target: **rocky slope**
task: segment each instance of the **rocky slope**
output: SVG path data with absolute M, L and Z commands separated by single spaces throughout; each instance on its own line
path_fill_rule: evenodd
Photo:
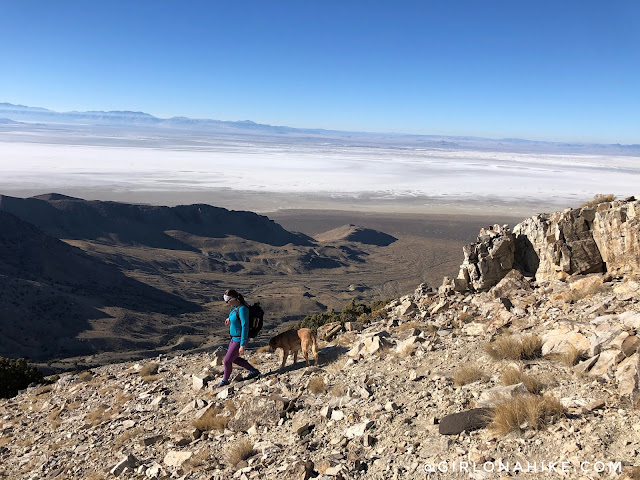
M 307 368 L 301 361 L 278 372 L 279 354 L 256 351 L 249 357 L 264 373 L 258 380 L 242 381 L 240 371 L 230 387 L 216 389 L 221 370 L 218 353 L 155 358 L 146 362 L 108 365 L 88 372 L 62 375 L 53 385 L 28 388 L 12 399 L 0 401 L 0 478 L 105 478 L 266 479 L 541 478 L 639 478 L 640 428 L 638 405 L 640 310 L 640 277 L 630 269 L 582 274 L 566 272 L 550 280 L 504 267 L 505 274 L 483 292 L 462 289 L 460 282 L 446 280 L 437 291 L 425 285 L 356 323 L 321 327 L 320 366 Z M 476 245 L 465 250 L 487 259 L 486 251 Z M 518 409 L 522 402 L 536 406 L 523 417 Z M 487 234 L 478 240 L 486 246 L 499 235 Z M 425 476 L 425 466 L 449 470 Z

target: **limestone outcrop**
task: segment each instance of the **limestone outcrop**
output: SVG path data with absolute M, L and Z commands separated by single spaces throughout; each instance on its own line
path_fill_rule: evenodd
M 493 225 L 480 230 L 476 243 L 467 245 L 463 248 L 464 256 L 464 261 L 460 268 L 458 278 L 465 282 L 471 289 L 479 291 L 487 290 L 501 280 L 513 267 L 515 247 L 513 236 L 507 225 Z
M 551 214 L 538 214 L 527 219 L 515 226 L 512 234 L 507 225 L 487 227 L 480 231 L 477 242 L 464 247 L 464 261 L 460 268 L 459 278 L 470 290 L 486 291 L 498 283 L 513 267 L 525 274 L 534 277 L 538 282 L 562 279 L 572 275 L 606 272 L 640 274 L 640 202 L 631 197 L 622 201 L 604 202 L 597 205 L 565 210 Z

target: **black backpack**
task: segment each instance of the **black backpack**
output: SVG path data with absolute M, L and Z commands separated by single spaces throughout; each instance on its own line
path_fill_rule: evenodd
M 258 302 L 257 302 L 252 305 L 248 306 L 249 312 L 249 327 L 248 338 L 256 338 L 263 326 L 264 311 Z

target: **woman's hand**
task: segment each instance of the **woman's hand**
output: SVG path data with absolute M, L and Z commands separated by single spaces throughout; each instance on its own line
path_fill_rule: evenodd
M 240 346 L 239 349 L 239 355 L 243 355 L 245 350 L 245 346 Z
M 225 320 L 225 324 L 227 327 L 230 323 L 230 320 L 231 319 L 227 318 Z

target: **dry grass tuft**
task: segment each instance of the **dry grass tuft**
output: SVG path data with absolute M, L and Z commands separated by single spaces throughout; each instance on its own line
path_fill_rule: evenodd
M 95 426 L 111 418 L 111 412 L 106 409 L 107 408 L 102 407 L 98 407 L 98 408 L 91 412 L 86 415 L 85 418 L 86 421 L 93 426 Z
M 234 467 L 241 462 L 256 454 L 256 452 L 253 448 L 252 443 L 247 440 L 242 440 L 230 446 L 224 453 L 225 463 L 230 466 Z
M 542 341 L 540 337 L 536 335 L 527 335 L 520 338 L 519 339 L 509 335 L 503 335 L 485 346 L 485 350 L 493 359 L 525 360 L 537 358 L 541 357 Z
M 229 399 L 225 401 L 225 408 L 229 411 L 231 415 L 234 415 L 237 410 L 237 408 L 233 400 Z
M 119 391 L 116 395 L 113 401 L 115 405 L 123 405 L 127 402 L 131 400 L 133 398 L 132 395 L 126 393 L 122 391 Z
M 540 396 L 528 394 L 529 395 L 520 395 L 499 404 L 495 408 L 492 413 L 489 428 L 495 431 L 499 434 L 505 434 L 514 431 L 520 431 L 527 428 L 540 429 L 549 424 L 556 418 L 562 416 L 566 411 L 557 398 L 549 396 Z
M 196 470 L 200 467 L 211 464 L 215 460 L 213 457 L 213 453 L 210 447 L 207 446 L 202 449 L 196 453 L 188 460 L 183 464 L 182 468 L 186 473 L 191 472 Z
M 144 383 L 152 383 L 163 378 L 167 375 L 167 372 L 163 372 L 158 374 L 154 375 L 143 376 L 142 379 Z
M 203 415 L 192 422 L 192 425 L 199 430 L 204 431 L 216 430 L 221 431 L 225 430 L 231 417 L 231 416 L 222 414 L 217 406 L 206 411 Z
M 147 364 L 139 370 L 139 375 L 144 378 L 145 377 L 149 377 L 158 373 L 159 365 L 157 362 L 151 362 Z
M 326 386 L 324 380 L 321 376 L 314 376 L 309 379 L 307 389 L 312 393 L 316 395 L 321 394 L 326 392 Z
M 9 436 L 5 436 L 7 437 L 0 437 L 0 447 L 4 446 L 10 443 L 13 439 L 13 437 Z
M 118 385 L 114 384 L 106 387 L 104 387 L 98 390 L 99 395 L 105 395 L 105 394 L 117 389 L 120 388 Z
M 514 367 L 508 367 L 502 371 L 501 378 L 503 385 L 514 385 L 519 383 L 523 383 L 529 392 L 533 394 L 537 394 L 541 392 L 542 388 L 544 387 L 543 383 L 532 376 L 527 374 L 521 369 Z
M 591 207 L 596 206 L 602 203 L 613 202 L 616 197 L 614 194 L 595 194 L 592 200 L 583 202 L 578 208 Z
M 137 428 L 132 428 L 124 431 L 120 436 L 116 438 L 112 445 L 112 449 L 115 451 L 120 449 L 120 447 L 130 443 L 132 439 L 134 439 L 144 433 L 143 429 L 139 427 L 135 427 Z
M 396 331 L 400 333 L 411 329 L 416 329 L 421 330 L 424 328 L 424 324 L 422 324 L 416 321 L 409 321 L 411 322 L 406 322 L 401 324 L 396 327 Z
M 574 346 L 568 343 L 566 350 L 560 353 L 555 353 L 549 354 L 546 358 L 560 362 L 569 367 L 575 366 L 579 361 L 583 359 L 583 353 Z
M 335 385 L 330 389 L 329 393 L 331 396 L 338 397 L 344 396 L 346 393 L 346 389 L 344 385 L 339 383 Z
M 93 375 L 91 371 L 87 370 L 85 370 L 78 374 L 77 379 L 78 382 L 88 382 L 92 380 L 93 379 Z
M 464 366 L 455 370 L 453 374 L 453 378 L 455 386 L 461 386 L 483 379 L 485 375 L 482 369 L 474 366 Z

